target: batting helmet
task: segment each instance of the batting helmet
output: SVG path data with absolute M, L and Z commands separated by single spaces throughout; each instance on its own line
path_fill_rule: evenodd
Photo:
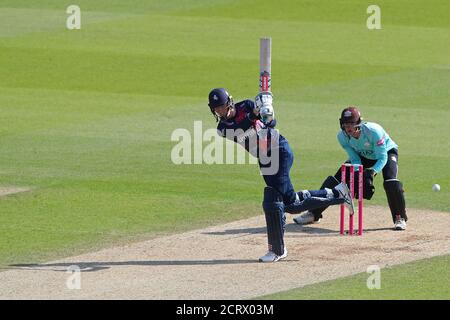
M 215 113 L 214 108 L 225 105 L 229 106 L 227 107 L 231 109 L 234 105 L 233 99 L 231 95 L 223 88 L 214 88 L 209 94 L 209 101 L 208 105 L 212 114 L 213 114 L 216 119 L 217 122 L 219 116 Z

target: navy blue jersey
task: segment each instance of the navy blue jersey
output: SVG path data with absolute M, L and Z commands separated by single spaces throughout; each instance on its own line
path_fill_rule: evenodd
M 259 116 L 256 116 L 253 111 L 255 107 L 254 101 L 249 100 L 245 100 L 235 104 L 236 113 L 233 118 L 225 120 L 220 120 L 217 128 L 218 134 L 239 144 L 245 148 L 249 153 L 258 158 L 260 150 L 266 152 L 270 152 L 270 147 L 274 142 L 273 140 L 278 136 L 278 144 L 286 141 L 284 137 L 275 131 L 276 119 L 266 126 L 263 124 Z

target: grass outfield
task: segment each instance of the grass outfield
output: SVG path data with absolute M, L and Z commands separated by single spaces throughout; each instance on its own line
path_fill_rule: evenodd
M 363 273 L 331 281 L 328 281 L 296 289 L 256 298 L 260 300 L 289 300 L 293 299 L 318 300 L 332 300 L 336 299 L 341 300 L 387 300 L 436 300 L 441 299 L 448 300 L 450 296 L 450 272 L 449 268 L 450 256 L 446 255 L 418 261 L 397 266 L 380 269 L 380 288 L 368 289 L 367 282 L 372 273 Z
M 32 186 L 33 192 L 0 198 L 0 265 L 45 260 L 124 242 L 192 229 L 260 214 L 263 183 L 256 165 L 174 165 L 169 157 L 172 148 L 171 133 L 178 128 L 193 130 L 193 120 L 203 120 L 203 130 L 216 126 L 207 106 L 207 95 L 212 87 L 226 86 L 237 100 L 254 96 L 258 90 L 259 36 L 271 35 L 273 40 L 272 82 L 280 132 L 290 140 L 296 158 L 291 174 L 296 189 L 317 188 L 326 175 L 334 172 L 345 157 L 336 140 L 340 110 L 347 104 L 359 104 L 366 119 L 382 124 L 399 145 L 400 177 L 405 184 L 407 203 L 411 207 L 450 211 L 450 144 L 450 100 L 448 94 L 450 83 L 450 24 L 447 1 L 377 1 L 382 9 L 382 31 L 366 30 L 366 11 L 369 1 L 277 1 L 119 1 L 76 1 L 82 11 L 81 30 L 67 31 L 65 27 L 67 4 L 54 0 L 31 1 L 19 0 L 0 0 L 0 186 Z M 387 204 L 379 177 L 376 182 L 377 191 L 371 204 Z M 433 182 L 442 185 L 439 193 L 430 192 Z

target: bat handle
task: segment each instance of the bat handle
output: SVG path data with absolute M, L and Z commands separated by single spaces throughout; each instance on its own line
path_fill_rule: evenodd
M 269 72 L 265 71 L 260 74 L 260 91 L 263 92 L 270 92 L 271 90 L 271 77 Z

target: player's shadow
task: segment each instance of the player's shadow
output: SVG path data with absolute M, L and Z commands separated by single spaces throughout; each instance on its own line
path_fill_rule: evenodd
M 311 235 L 333 236 L 339 234 L 339 230 L 334 230 L 321 227 L 314 227 L 309 225 L 307 226 L 302 226 L 295 224 L 288 225 L 292 228 L 292 232 L 295 233 L 299 233 Z M 285 229 L 288 230 L 288 228 Z
M 302 226 L 294 223 L 286 224 L 285 236 L 300 235 L 312 235 L 322 237 L 339 236 L 340 234 L 339 230 L 333 229 L 329 229 L 321 227 L 315 227 L 312 225 Z M 228 229 L 220 231 L 204 232 L 201 234 L 210 235 L 216 235 L 220 236 L 227 235 L 242 235 L 242 236 L 254 234 L 266 234 L 266 227 L 254 227 L 252 228 L 246 228 Z M 363 233 L 367 233 L 392 230 L 394 229 L 387 227 L 383 228 L 379 228 L 363 229 Z
M 294 225 L 296 224 L 292 225 L 290 225 L 294 228 L 298 228 L 299 229 L 293 231 L 296 232 L 308 234 L 309 234 L 329 236 L 340 235 L 340 234 L 339 230 L 334 230 L 323 228 L 317 227 L 313 227 L 312 225 L 304 226 Z M 363 234 L 366 233 L 385 231 L 393 230 L 393 228 L 385 227 L 381 228 L 363 228 Z M 346 230 L 346 234 L 348 234 L 348 230 Z M 357 230 L 355 230 L 356 234 Z M 285 229 L 288 230 L 288 228 Z
M 386 231 L 393 231 L 395 230 L 391 227 L 381 227 L 383 228 L 379 228 L 363 229 L 364 234 L 365 232 L 369 232 Z
M 328 236 L 330 235 L 339 234 L 339 231 L 330 229 L 322 228 L 307 226 L 301 226 L 294 223 L 286 224 L 285 233 L 304 234 L 315 234 Z M 266 227 L 256 227 L 252 228 L 228 229 L 222 231 L 204 232 L 201 234 L 212 235 L 236 235 L 243 234 L 241 235 L 260 234 L 266 234 Z
M 54 271 L 67 272 L 68 270 L 75 271 L 79 270 L 81 272 L 93 272 L 108 269 L 112 267 L 131 266 L 140 266 L 144 267 L 149 266 L 182 266 L 205 265 L 222 265 L 245 264 L 255 264 L 260 263 L 255 259 L 214 259 L 210 260 L 153 260 L 131 261 L 113 261 L 103 262 L 99 261 L 91 262 L 71 262 L 32 264 L 17 264 L 9 265 L 8 269 L 36 270 L 49 271 Z
M 229 229 L 218 231 L 206 232 L 202 232 L 202 234 L 209 235 L 228 235 L 249 234 L 262 234 L 266 233 L 266 227 L 257 227 L 253 228 L 249 228 L 233 229 Z

